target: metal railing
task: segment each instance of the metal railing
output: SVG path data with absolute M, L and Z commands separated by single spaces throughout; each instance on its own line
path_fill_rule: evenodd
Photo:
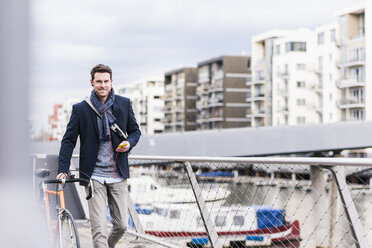
M 369 184 L 372 159 L 338 158 L 263 157 L 256 158 L 216 157 L 129 156 L 131 177 L 128 181 L 131 206 L 129 210 L 133 229 L 129 229 L 128 233 L 167 247 L 263 247 L 370 247 L 372 243 L 372 191 Z
M 146 233 L 161 238 L 173 245 L 197 247 L 204 246 L 220 247 L 225 246 L 237 247 L 246 246 L 295 247 L 346 247 L 355 245 L 357 247 L 369 247 L 372 242 L 372 223 L 370 219 L 372 192 L 368 186 L 347 183 L 346 179 L 352 180 L 364 178 L 359 175 L 352 179 L 345 176 L 346 170 L 349 175 L 358 175 L 367 172 L 372 163 L 372 159 L 326 158 L 297 158 L 293 157 L 253 158 L 169 157 L 130 156 L 132 180 L 143 179 L 148 175 L 162 185 L 160 191 L 152 190 L 151 213 L 147 215 L 139 214 L 139 219 Z M 132 200 L 143 206 L 147 196 L 131 192 Z M 167 191 L 171 197 L 163 198 Z M 194 202 L 190 196 L 192 191 L 194 195 Z M 173 189 L 179 189 L 179 194 L 175 193 Z M 286 213 L 285 217 L 279 213 Z

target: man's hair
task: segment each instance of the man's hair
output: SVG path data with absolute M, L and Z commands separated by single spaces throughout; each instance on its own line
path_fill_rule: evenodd
M 102 64 L 97 64 L 99 65 L 94 66 L 91 71 L 90 74 L 91 72 L 91 80 L 94 80 L 94 77 L 95 73 L 99 72 L 100 73 L 106 73 L 106 72 L 110 74 L 110 78 L 112 81 L 112 71 L 110 67 L 106 65 Z

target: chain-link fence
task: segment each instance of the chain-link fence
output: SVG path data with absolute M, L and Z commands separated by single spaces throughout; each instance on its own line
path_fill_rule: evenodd
M 132 156 L 130 160 L 131 166 L 131 178 L 129 182 L 130 197 L 135 204 L 139 219 L 145 233 L 159 238 L 180 247 L 251 247 L 255 246 L 276 247 L 369 247 L 372 243 L 372 193 L 369 183 L 370 174 L 368 163 L 361 164 L 359 160 L 324 158 L 264 158 L 260 159 L 220 158 L 178 158 L 157 158 Z
M 372 159 L 274 157 L 276 158 L 216 158 L 194 157 L 160 157 L 130 156 L 130 171 L 131 177 L 128 181 L 129 199 L 133 204 L 130 213 L 128 233 L 136 235 L 169 247 L 370 247 L 372 243 L 372 192 L 370 180 L 372 171 Z M 33 160 L 33 168 L 44 167 L 52 168 L 56 166 L 58 156 L 35 156 Z M 81 206 L 76 206 L 76 210 L 72 209 L 73 214 L 88 217 L 86 201 L 81 200 Z M 73 167 L 78 167 L 78 157 L 74 156 L 72 161 Z M 84 195 L 71 199 L 71 203 L 78 199 L 84 199 Z

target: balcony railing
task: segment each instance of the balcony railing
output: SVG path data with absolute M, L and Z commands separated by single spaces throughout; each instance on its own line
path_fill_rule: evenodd
M 357 87 L 363 87 L 365 86 L 365 82 L 360 80 L 354 79 L 343 79 L 337 84 L 338 88 L 342 88 Z
M 364 98 L 354 98 L 350 99 L 342 99 L 338 102 L 339 108 L 343 109 L 348 108 L 361 108 L 365 107 L 365 103 Z
M 340 65 L 340 66 L 347 67 L 352 66 L 365 65 L 365 57 L 364 55 L 360 55 L 360 56 L 353 57 L 351 58 L 347 58 L 343 60 L 342 61 Z

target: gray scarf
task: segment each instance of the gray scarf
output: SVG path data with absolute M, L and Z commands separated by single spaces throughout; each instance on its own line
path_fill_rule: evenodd
M 115 99 L 115 94 L 113 88 L 112 88 L 108 97 L 105 103 L 103 103 L 95 93 L 93 89 L 90 96 L 90 100 L 93 105 L 100 114 L 101 114 L 102 118 L 102 123 L 99 127 L 102 131 L 99 138 L 102 141 L 109 141 L 110 139 L 110 126 L 116 122 L 116 119 L 110 110 L 109 112 L 108 110 L 111 109 L 114 103 Z

